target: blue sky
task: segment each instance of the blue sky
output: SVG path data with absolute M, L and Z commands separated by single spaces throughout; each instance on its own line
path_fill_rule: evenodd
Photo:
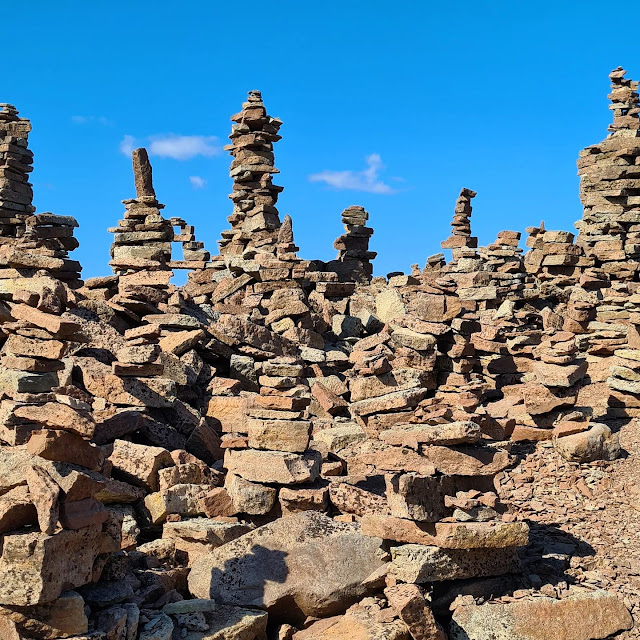
M 230 129 L 229 116 L 239 110 L 248 90 L 261 89 L 270 114 L 283 119 L 282 140 L 276 146 L 277 183 L 286 187 L 279 201 L 280 214 L 290 213 L 302 258 L 333 259 L 333 240 L 342 233 L 339 214 L 347 205 L 362 204 L 369 212 L 377 276 L 426 262 L 448 235 L 455 200 L 461 187 L 477 190 L 471 227 L 483 245 L 492 241 L 500 229 L 522 230 L 544 219 L 548 229 L 571 229 L 581 214 L 575 164 L 579 149 L 604 139 L 611 114 L 607 109 L 608 71 L 621 64 L 635 80 L 640 77 L 640 50 L 629 23 L 617 19 L 610 3 L 602 1 L 476 1 L 395 3 L 377 0 L 239 2 L 153 0 L 33 1 L 8 3 L 2 9 L 3 78 L 0 101 L 13 103 L 33 124 L 31 147 L 36 154 L 33 178 L 36 208 L 78 218 L 81 247 L 73 255 L 83 263 L 85 277 L 108 274 L 110 235 L 106 230 L 122 216 L 121 200 L 134 195 L 130 161 L 122 151 L 139 144 L 150 148 L 158 199 L 166 204 L 165 215 L 185 217 L 213 253 L 230 211 L 229 156 L 221 150 Z

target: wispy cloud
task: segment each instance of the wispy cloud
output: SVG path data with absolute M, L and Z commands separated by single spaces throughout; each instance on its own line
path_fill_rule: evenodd
M 197 156 L 206 156 L 208 157 L 220 154 L 222 149 L 217 136 L 181 136 L 173 134 L 152 136 L 148 151 L 153 155 L 172 158 L 178 160 L 187 160 Z
M 136 141 L 134 137 L 128 134 L 123 137 L 119 145 L 120 151 L 125 155 L 130 156 L 132 152 L 136 147 Z
M 114 123 L 107 118 L 103 116 L 91 116 L 75 115 L 71 117 L 71 121 L 75 124 L 80 125 L 84 125 L 92 123 L 96 123 L 103 126 L 112 126 Z
M 170 158 L 181 161 L 188 160 L 198 156 L 212 157 L 219 154 L 223 151 L 217 136 L 183 136 L 172 134 L 153 135 L 145 139 L 137 139 L 133 136 L 126 134 L 120 142 L 120 151 L 127 156 L 138 146 L 145 146 L 151 156 Z
M 380 174 L 385 167 L 379 154 L 374 153 L 366 157 L 367 168 L 361 171 L 353 171 L 349 170 L 341 171 L 336 171 L 326 170 L 309 176 L 310 182 L 323 182 L 335 189 L 342 190 L 352 190 L 380 194 L 391 194 L 397 191 L 387 184 L 380 178 Z
M 203 178 L 199 176 L 189 176 L 189 180 L 194 189 L 201 189 L 205 187 L 207 181 Z

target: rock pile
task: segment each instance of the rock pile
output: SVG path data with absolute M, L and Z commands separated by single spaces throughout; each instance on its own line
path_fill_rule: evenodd
M 628 609 L 640 610 L 640 592 L 625 584 L 623 601 L 599 589 L 612 585 L 590 580 L 584 548 L 561 541 L 549 522 L 569 523 L 589 537 L 570 497 L 548 515 L 542 503 L 573 486 L 587 498 L 601 469 L 620 462 L 619 423 L 640 416 L 640 302 L 636 258 L 637 87 L 618 69 L 612 73 L 614 121 L 608 140 L 585 151 L 579 162 L 585 211 L 577 244 L 570 233 L 531 226 L 524 256 L 518 232 L 502 231 L 490 246 L 480 247 L 470 228 L 472 190 L 462 189 L 455 207 L 452 236 L 441 245 L 454 253 L 450 264 L 438 253 L 425 268 L 373 278 L 366 210 L 352 205 L 341 214 L 346 233 L 336 240 L 336 261 L 300 260 L 290 216 L 278 216 L 273 148 L 281 122 L 267 115 L 260 93 L 251 91 L 231 130 L 233 210 L 217 256 L 211 256 L 185 218 L 162 216 L 145 149 L 132 152 L 137 198 L 125 201 L 125 216 L 113 230 L 112 275 L 80 281 L 80 265 L 67 254 L 76 247 L 74 218 L 34 212 L 27 178 L 31 159 L 25 141 L 31 125 L 6 104 L 0 112 L 0 554 L 0 636 L 13 640 L 265 640 L 335 640 L 349 636 L 370 640 L 486 639 L 498 633 L 535 640 L 541 627 L 550 638 L 585 640 L 631 627 Z M 173 268 L 189 270 L 187 285 L 172 284 Z M 182 256 L 172 255 L 172 243 L 182 244 Z M 565 476 L 557 487 L 551 466 Z

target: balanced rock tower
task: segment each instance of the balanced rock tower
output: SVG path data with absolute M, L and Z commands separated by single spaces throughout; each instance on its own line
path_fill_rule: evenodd
M 31 185 L 28 181 L 28 175 L 32 170 L 33 154 L 28 148 L 28 136 L 31 129 L 31 124 L 29 120 L 18 116 L 18 112 L 13 105 L 2 103 L 0 107 L 0 236 L 7 238 L 17 237 L 23 229 L 24 221 L 36 209 L 31 204 L 33 193 Z
M 282 121 L 267 115 L 260 91 L 250 91 L 241 111 L 230 118 L 234 122 L 230 136 L 232 143 L 224 148 L 234 157 L 229 172 L 234 181 L 232 194 L 228 197 L 234 202 L 233 214 L 228 218 L 232 229 L 222 232 L 222 238 L 219 242 L 220 252 L 223 256 L 242 256 L 248 259 L 257 253 L 274 254 L 278 245 L 279 215 L 276 206 L 278 195 L 284 188 L 272 183 L 272 174 L 280 172 L 274 165 L 273 143 L 281 139 L 278 133 Z
M 578 171 L 580 178 L 580 197 L 584 207 L 583 218 L 575 224 L 580 233 L 577 240 L 593 263 L 591 267 L 602 271 L 609 280 L 635 280 L 640 262 L 640 101 L 638 93 L 638 82 L 625 79 L 626 71 L 618 66 L 609 76 L 611 81 L 610 108 L 614 115 L 613 122 L 609 127 L 610 134 L 605 140 L 580 152 Z
M 169 281 L 173 274 L 169 265 L 171 258 L 171 246 L 174 236 L 173 226 L 160 213 L 165 206 L 157 201 L 152 181 L 152 169 L 146 150 L 141 148 L 133 151 L 132 156 L 136 198 L 124 200 L 125 210 L 124 218 L 118 222 L 118 226 L 108 229 L 114 236 L 114 242 L 111 248 L 111 258 L 110 265 L 118 278 L 118 296 L 111 300 L 139 315 L 155 311 L 158 303 L 167 302 Z

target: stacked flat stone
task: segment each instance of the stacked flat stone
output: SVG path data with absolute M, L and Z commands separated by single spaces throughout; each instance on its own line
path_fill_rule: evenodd
M 32 203 L 33 194 L 32 187 L 28 180 L 28 175 L 32 170 L 33 154 L 28 148 L 28 136 L 32 126 L 28 119 L 20 118 L 16 109 L 13 105 L 2 103 L 0 107 L 0 237 L 8 239 L 18 237 L 23 231 L 25 218 L 31 215 L 36 210 Z
M 174 231 L 170 222 L 164 218 L 160 212 L 164 206 L 157 201 L 152 181 L 152 170 L 146 150 L 141 148 L 133 151 L 132 156 L 136 195 L 135 199 L 124 200 L 125 214 L 118 226 L 108 229 L 114 236 L 114 242 L 111 248 L 111 267 L 118 276 L 118 294 L 110 301 L 139 314 L 155 310 L 158 304 L 165 302 L 169 295 L 169 283 L 173 274 L 169 265 L 171 261 L 171 244 L 174 238 Z
M 374 232 L 372 228 L 365 226 L 369 215 L 362 206 L 350 206 L 342 212 L 342 222 L 345 226 L 346 233 L 338 238 L 334 243 L 334 248 L 339 251 L 336 261 L 328 263 L 327 268 L 336 271 L 342 280 L 360 282 L 368 282 L 371 278 L 373 271 L 373 266 L 370 261 L 376 257 L 377 253 L 369 250 L 369 241 Z
M 638 93 L 639 83 L 625 78 L 627 71 L 621 67 L 617 67 L 609 76 L 611 83 L 611 92 L 608 96 L 612 103 L 608 108 L 613 111 L 614 118 L 613 123 L 609 127 L 609 131 L 636 131 L 640 128 L 638 119 L 640 112 L 640 98 Z
M 249 257 L 258 253 L 275 253 L 280 220 L 276 206 L 277 198 L 283 188 L 272 184 L 272 175 L 280 171 L 274 167 L 273 143 L 281 140 L 278 131 L 282 123 L 279 119 L 268 116 L 259 91 L 250 91 L 242 111 L 230 117 L 234 123 L 230 137 L 233 143 L 224 147 L 234 156 L 229 175 L 233 178 L 233 193 L 229 196 L 234 204 L 233 213 L 228 219 L 231 224 L 231 229 L 222 233 L 222 240 L 218 242 L 222 256 L 242 256 L 249 252 Z
M 497 289 L 491 282 L 489 274 L 485 272 L 484 262 L 477 250 L 478 242 L 477 237 L 471 236 L 471 229 L 470 222 L 472 211 L 471 199 L 476 196 L 476 192 L 463 188 L 456 202 L 452 225 L 452 235 L 446 240 L 441 243 L 442 249 L 452 249 L 452 259 L 443 270 L 443 275 L 451 279 L 455 285 L 459 296 L 464 299 L 477 302 L 482 307 L 482 301 L 497 299 Z
M 456 202 L 453 219 L 451 224 L 452 230 L 452 235 L 440 244 L 443 249 L 451 249 L 453 250 L 465 247 L 470 248 L 476 248 L 478 244 L 476 237 L 471 236 L 471 224 L 472 206 L 471 201 L 477 194 L 476 192 L 463 187 Z
M 174 235 L 173 241 L 182 244 L 183 260 L 173 260 L 169 263 L 172 269 L 204 269 L 210 258 L 210 254 L 206 249 L 204 243 L 196 240 L 194 225 L 188 225 L 186 221 L 181 218 L 173 217 L 169 220 L 171 225 L 180 229 L 179 233 Z
M 522 294 L 525 287 L 526 276 L 522 259 L 522 250 L 518 245 L 521 236 L 520 232 L 510 231 L 500 231 L 495 242 L 485 247 L 479 247 L 479 253 L 485 263 L 485 269 L 490 272 L 492 281 L 500 290 L 501 298 L 506 297 L 515 298 Z
M 68 429 L 89 438 L 93 435 L 93 423 L 88 413 L 89 407 L 65 395 L 64 389 L 70 384 L 70 361 L 64 359 L 71 341 L 85 341 L 76 322 L 60 318 L 66 303 L 66 288 L 57 280 L 44 274 L 24 280 L 3 281 L 2 297 L 9 302 L 5 309 L 7 320 L 2 326 L 2 331 L 7 337 L 2 349 L 1 376 L 3 380 L 2 421 L 2 440 L 12 445 L 26 444 L 31 432 L 45 425 L 54 425 L 62 429 Z
M 591 268 L 592 260 L 584 257 L 582 248 L 574 243 L 574 234 L 564 231 L 550 231 L 546 230 L 543 223 L 540 227 L 527 227 L 528 238 L 525 244 L 531 249 L 524 257 L 524 265 L 527 272 L 543 282 L 549 281 L 558 286 L 571 286 L 577 283 L 585 268 Z
M 360 521 L 362 533 L 394 542 L 389 575 L 403 582 L 433 583 L 449 579 L 505 574 L 518 569 L 518 547 L 526 546 L 528 539 L 527 524 L 503 522 L 500 517 L 505 507 L 499 503 L 492 486 L 494 476 L 509 464 L 510 457 L 506 450 L 480 445 L 481 429 L 473 422 L 444 422 L 440 424 L 399 424 L 380 433 L 379 439 L 387 445 L 386 449 L 362 457 L 375 464 L 378 473 L 384 472 L 387 513 L 383 509 L 363 514 Z M 471 451 L 485 462 L 463 469 L 447 461 L 448 455 L 455 456 Z M 465 557 L 464 568 L 455 560 Z
M 0 267 L 6 267 L 3 276 L 12 278 L 18 270 L 22 277 L 36 276 L 44 273 L 64 282 L 68 287 L 76 289 L 82 285 L 80 278 L 81 267 L 79 262 L 68 257 L 68 252 L 76 248 L 79 244 L 73 236 L 73 229 L 79 225 L 74 218 L 69 216 L 59 216 L 49 213 L 41 213 L 25 218 L 19 242 L 0 246 Z
M 293 358 L 282 357 L 261 363 L 257 369 L 260 392 L 247 397 L 246 422 L 234 424 L 234 431 L 223 438 L 222 445 L 225 449 L 224 465 L 228 471 L 225 482 L 225 488 L 233 504 L 234 512 L 255 516 L 268 514 L 277 506 L 279 496 L 283 513 L 307 509 L 299 503 L 311 502 L 309 509 L 322 511 L 327 508 L 328 492 L 326 488 L 318 491 L 314 484 L 320 475 L 322 456 L 309 448 L 312 424 L 306 411 L 309 404 L 308 390 L 302 384 L 303 364 Z
M 609 95 L 615 120 L 609 127 L 610 135 L 601 143 L 588 147 L 581 152 L 578 162 L 578 172 L 580 176 L 580 197 L 584 207 L 583 218 L 575 224 L 579 231 L 578 244 L 584 248 L 586 255 L 594 260 L 595 266 L 601 268 L 609 279 L 626 281 L 636 279 L 640 257 L 640 132 L 638 83 L 624 78 L 626 71 L 619 67 L 610 74 L 612 91 Z
M 114 518 L 95 497 L 100 489 L 105 456 L 100 448 L 90 443 L 96 429 L 91 406 L 85 401 L 86 397 L 72 382 L 73 361 L 68 356 L 72 343 L 87 342 L 79 323 L 65 313 L 71 295 L 69 286 L 58 279 L 63 259 L 54 256 L 72 246 L 72 234 L 65 231 L 76 226 L 73 219 L 44 214 L 25 219 L 26 232 L 12 243 L 16 253 L 47 258 L 35 271 L 17 271 L 11 279 L 6 277 L 13 269 L 4 269 L 0 287 L 1 308 L 0 331 L 5 338 L 0 357 L 0 458 L 3 468 L 2 486 L 3 516 L 0 526 L 4 549 L 12 548 L 11 561 L 4 553 L 0 563 L 0 605 L 18 607 L 37 620 L 47 616 L 42 610 L 28 608 L 46 603 L 54 609 L 69 607 L 86 622 L 82 599 L 77 593 L 64 591 L 84 585 L 99 575 L 94 564 L 99 555 L 119 551 L 122 519 Z M 57 249 L 47 248 L 58 242 Z

